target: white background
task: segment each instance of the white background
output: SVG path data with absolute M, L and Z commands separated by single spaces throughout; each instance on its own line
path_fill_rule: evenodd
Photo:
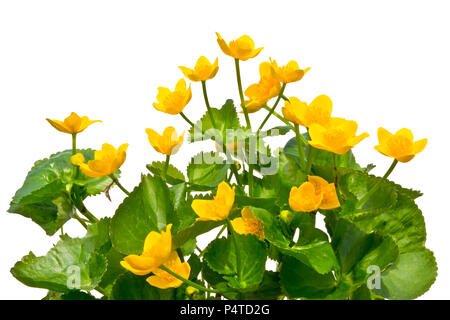
M 201 54 L 213 61 L 218 55 L 220 68 L 217 77 L 208 82 L 210 102 L 218 107 L 229 97 L 238 100 L 233 60 L 221 52 L 214 33 L 218 30 L 227 41 L 247 33 L 264 49 L 258 57 L 241 64 L 244 87 L 258 80 L 258 64 L 272 56 L 281 64 L 295 58 L 302 67 L 313 67 L 303 80 L 287 87 L 286 95 L 310 101 L 319 94 L 328 94 L 334 102 L 333 114 L 358 121 L 361 132 L 366 131 L 372 135 L 354 149 L 360 164 L 376 163 L 375 174 L 382 175 L 392 162 L 375 151 L 376 131 L 380 125 L 393 132 L 403 127 L 412 129 L 417 138 L 429 137 L 429 143 L 424 152 L 407 164 L 400 164 L 391 176 L 398 184 L 422 190 L 425 194 L 417 201 L 426 219 L 428 237 L 427 246 L 435 252 L 439 268 L 437 281 L 423 299 L 448 299 L 450 282 L 448 185 L 449 177 L 449 143 L 448 124 L 450 59 L 448 1 L 260 1 L 61 1 L 0 1 L 0 104 L 1 116 L 0 247 L 0 299 L 39 299 L 45 295 L 45 290 L 28 288 L 13 278 L 9 272 L 14 263 L 30 251 L 42 256 L 58 240 L 58 236 L 48 238 L 42 229 L 26 218 L 6 213 L 10 199 L 36 160 L 70 147 L 70 136 L 56 131 L 44 119 L 63 119 L 72 111 L 104 122 L 92 126 L 79 136 L 79 147 L 99 148 L 104 141 L 117 146 L 125 142 L 130 143 L 127 160 L 122 168 L 122 183 L 130 189 L 137 184 L 146 164 L 163 158 L 150 147 L 145 132 L 147 126 L 161 132 L 165 126 L 174 125 L 179 132 L 188 128 L 181 118 L 160 113 L 152 107 L 159 86 L 173 87 L 182 74 L 177 66 L 192 66 Z M 111 191 L 112 204 L 103 196 L 87 200 L 87 206 L 98 216 L 111 216 L 123 197 L 120 190 Z M 198 119 L 205 110 L 200 85 L 193 82 L 193 98 L 184 112 L 192 119 Z M 184 169 L 193 154 L 211 145 L 184 145 L 172 162 Z M 72 236 L 81 236 L 84 230 L 73 221 L 64 228 Z M 266 114 L 264 110 L 251 117 L 254 124 Z M 279 125 L 278 120 L 274 118 L 269 125 Z M 280 146 L 286 137 L 273 143 Z

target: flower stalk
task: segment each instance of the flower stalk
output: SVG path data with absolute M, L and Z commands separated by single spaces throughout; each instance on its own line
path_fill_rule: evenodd
M 391 165 L 386 172 L 382 178 L 378 180 L 376 184 L 358 201 L 356 205 L 356 209 L 360 209 L 371 197 L 379 188 L 382 182 L 383 182 L 388 178 L 395 168 L 399 161 L 396 159 L 394 159 Z

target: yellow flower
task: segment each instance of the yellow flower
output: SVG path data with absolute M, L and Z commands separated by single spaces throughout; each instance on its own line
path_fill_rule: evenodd
M 310 182 L 304 182 L 301 186 L 297 187 L 292 187 L 290 192 L 289 199 L 289 205 L 292 210 L 302 212 L 310 212 L 315 211 L 318 209 L 323 198 L 323 194 L 319 192 L 317 194 L 314 184 Z
M 358 125 L 355 121 L 348 120 L 341 118 L 331 118 L 328 124 L 324 126 L 314 123 L 309 128 L 309 134 L 311 138 L 310 145 L 315 148 L 324 150 L 338 154 L 343 154 L 347 152 L 362 140 L 368 137 L 369 133 L 364 133 L 358 136 L 356 136 Z
M 320 95 L 313 100 L 308 106 L 306 103 L 299 100 L 298 98 L 294 97 L 289 98 L 289 101 L 285 101 L 285 104 L 282 110 L 283 115 L 285 119 L 292 122 L 309 128 L 313 123 L 319 124 L 323 126 L 327 125 L 331 118 L 332 108 L 332 101 L 328 96 L 324 95 Z
M 128 147 L 128 144 L 123 144 L 116 150 L 111 144 L 106 143 L 102 145 L 102 150 L 95 150 L 94 160 L 90 160 L 86 163 L 79 163 L 80 169 L 88 176 L 93 178 L 98 177 L 108 176 L 112 174 L 121 167 L 124 162 L 126 158 L 126 151 Z
M 85 158 L 84 158 L 83 154 L 79 153 L 74 154 L 76 155 L 71 156 L 70 160 L 72 164 L 72 165 L 76 166 L 80 166 L 81 164 L 85 162 Z
M 99 120 L 89 120 L 88 116 L 79 117 L 76 113 L 72 112 L 68 117 L 63 120 L 65 121 L 46 119 L 53 127 L 59 131 L 70 134 L 76 134 L 81 132 L 85 130 L 89 126 L 94 123 L 103 121 Z
M 336 208 L 340 206 L 334 183 L 330 183 L 318 176 L 308 176 L 308 181 L 303 183 L 300 187 L 292 187 L 290 192 L 289 203 L 292 210 L 303 212 L 311 212 L 319 209 L 328 210 Z
M 180 287 L 184 282 L 175 277 L 163 270 L 159 268 L 153 271 L 154 275 L 147 278 L 148 283 L 153 286 L 161 289 L 176 288 Z M 188 262 L 184 262 L 182 263 L 178 255 L 175 251 L 172 251 L 168 260 L 164 264 L 165 267 L 184 278 L 187 279 L 189 278 L 191 268 Z
M 219 221 L 223 220 L 227 218 L 234 203 L 235 198 L 235 194 L 234 187 L 232 188 L 225 182 L 221 182 L 218 187 L 216 195 L 212 200 L 207 200 L 197 199 L 193 200 L 192 204 L 192 208 L 199 217 L 197 220 L 204 221 Z
M 297 62 L 292 60 L 288 62 L 285 66 L 278 66 L 277 62 L 274 60 L 270 60 L 273 68 L 277 78 L 281 82 L 286 84 L 287 83 L 295 82 L 300 80 L 304 77 L 303 76 L 312 68 L 300 69 L 298 64 Z
M 262 241 L 264 238 L 263 223 L 254 216 L 254 214 L 250 208 L 247 207 L 242 209 L 241 214 L 242 217 L 236 218 L 231 221 L 234 230 L 239 234 L 253 234 L 258 236 Z
M 424 139 L 413 142 L 414 138 L 412 132 L 408 129 L 403 128 L 398 131 L 394 135 L 385 129 L 381 127 L 378 130 L 378 135 L 379 145 L 374 147 L 378 151 L 384 155 L 394 158 L 401 162 L 407 162 L 413 159 L 415 155 L 423 151 L 427 144 L 427 139 Z
M 172 225 L 168 224 L 165 231 L 158 232 L 152 231 L 148 234 L 145 240 L 142 255 L 128 255 L 120 262 L 121 266 L 137 275 L 145 275 L 155 271 L 159 267 L 169 259 L 172 252 L 172 242 L 171 229 Z
M 340 207 L 339 201 L 334 183 L 329 183 L 324 179 L 318 176 L 308 176 L 308 182 L 312 183 L 315 187 L 316 193 L 318 192 L 322 194 L 322 200 L 319 206 L 319 210 L 320 209 L 328 210 Z
M 253 39 L 247 35 L 244 35 L 235 40 L 231 41 L 227 44 L 225 40 L 223 40 L 219 33 L 215 32 L 218 38 L 217 41 L 222 51 L 227 55 L 240 60 L 245 61 L 249 59 L 257 56 L 263 48 L 255 49 L 255 45 Z
M 146 131 L 150 143 L 157 152 L 168 155 L 172 155 L 176 153 L 179 149 L 183 141 L 183 134 L 179 136 L 173 127 L 169 126 L 164 131 L 162 135 L 160 135 L 152 129 L 147 128 Z
M 181 66 L 179 67 L 185 76 L 192 81 L 205 81 L 214 78 L 217 73 L 219 68 L 218 63 L 218 57 L 212 65 L 206 57 L 201 56 L 197 61 L 193 70 L 189 68 Z
M 250 99 L 245 101 L 245 105 L 248 113 L 254 113 L 258 111 L 267 104 L 268 100 L 266 99 L 258 100 L 254 100 Z M 240 113 L 243 113 L 243 110 L 241 110 Z
M 191 85 L 186 89 L 186 82 L 184 79 L 180 79 L 177 83 L 174 91 L 169 90 L 168 88 L 160 87 L 158 89 L 157 99 L 158 103 L 153 103 L 153 106 L 158 110 L 172 115 L 178 114 L 182 111 L 192 98 Z
M 246 107 L 249 113 L 252 113 L 258 111 L 272 98 L 277 97 L 281 89 L 280 83 L 274 76 L 274 70 L 269 62 L 264 62 L 259 65 L 260 79 L 258 83 L 250 85 L 245 91 L 245 95 L 251 99 L 246 102 Z

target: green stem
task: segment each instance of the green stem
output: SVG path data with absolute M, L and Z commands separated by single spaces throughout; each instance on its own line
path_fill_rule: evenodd
M 257 133 L 259 133 L 262 129 L 265 124 L 274 112 L 281 98 L 286 87 L 286 86 L 285 82 L 282 86 L 276 101 L 272 108 L 269 111 L 269 113 L 265 118 L 258 129 Z
M 187 122 L 188 122 L 189 125 L 193 127 L 195 126 L 193 122 L 189 120 L 189 118 L 182 112 L 180 112 L 181 117 Z
M 122 186 L 116 177 L 112 174 L 111 173 L 110 177 L 117 186 L 128 196 L 130 195 L 130 192 Z
M 87 225 L 85 221 L 80 217 L 76 214 L 75 213 L 73 217 L 86 229 L 87 229 Z
M 387 179 L 394 169 L 398 163 L 398 160 L 394 159 L 394 160 L 389 168 L 382 178 L 383 179 L 379 179 L 375 185 L 358 201 L 356 205 L 356 209 L 360 209 L 370 198 L 378 189 L 380 187 L 381 183 Z
M 193 287 L 197 289 L 205 292 L 216 293 L 220 294 L 221 292 L 216 290 L 210 289 L 207 288 L 201 285 L 187 279 L 174 272 L 163 265 L 162 264 L 159 268 L 164 271 L 168 273 L 176 278 Z
M 304 144 L 304 139 L 301 135 L 299 130 L 299 126 L 298 124 L 294 124 L 294 129 L 296 137 L 297 147 L 299 155 L 299 160 L 302 168 L 305 162 L 304 147 L 303 149 L 302 141 Z
M 77 135 L 78 134 L 74 133 L 72 135 L 72 155 L 75 155 L 77 151 L 76 142 Z M 73 175 L 74 179 L 76 179 L 78 175 L 79 171 L 80 170 L 78 166 L 73 166 Z
M 217 128 L 215 122 L 211 109 L 207 93 L 206 85 L 206 81 L 201 81 L 202 85 L 203 94 L 205 102 L 208 112 L 212 125 L 215 128 Z
M 244 95 L 243 92 L 241 80 L 240 69 L 239 63 L 239 59 L 236 58 L 235 61 L 236 74 L 239 92 L 241 102 L 241 106 L 243 110 L 244 113 L 247 126 L 248 129 L 251 129 L 251 125 L 247 109 L 245 105 Z
M 249 196 L 252 197 L 253 197 L 253 186 L 254 182 L 253 169 L 253 165 L 251 164 L 249 164 L 248 178 L 249 192 Z
M 262 107 L 270 112 L 271 110 L 274 116 L 275 116 L 288 126 L 292 129 L 294 129 L 294 125 L 293 127 L 292 124 L 278 113 L 276 111 L 272 111 L 271 108 L 266 105 Z
M 238 185 L 241 185 L 241 183 L 236 166 L 233 161 L 226 148 L 226 146 L 224 142 L 223 143 L 223 138 L 221 138 L 222 142 L 222 147 L 223 151 L 227 158 L 227 162 L 231 162 L 231 168 L 236 178 Z M 193 122 L 189 120 L 183 112 L 180 112 L 180 114 L 185 121 L 191 126 L 202 132 Z
M 95 223 L 99 221 L 84 205 L 81 201 L 78 203 L 74 203 L 76 207 L 82 215 L 86 217 L 91 223 Z
M 285 95 L 281 95 L 281 98 L 286 101 L 289 101 L 289 97 L 288 99 Z
M 164 179 L 166 179 L 168 167 L 169 167 L 170 157 L 170 155 L 166 155 L 166 160 L 164 166 L 162 175 Z
M 239 273 L 241 269 L 241 259 L 238 248 L 238 242 L 236 238 L 236 233 L 229 219 L 227 219 L 227 224 L 229 231 L 231 235 L 232 240 L 235 247 L 236 253 L 236 267 L 238 271 L 238 276 L 239 278 Z
M 307 161 L 306 170 L 306 175 L 309 175 L 311 171 L 313 157 L 314 153 L 313 154 L 314 150 L 313 147 L 310 146 L 308 149 Z
M 72 155 L 75 155 L 76 153 L 76 138 L 77 134 L 75 133 L 73 133 L 72 136 Z
M 337 154 L 333 153 L 333 166 L 334 182 L 336 193 L 338 197 L 339 202 L 342 203 L 340 196 L 338 181 L 338 173 L 337 166 L 336 155 Z

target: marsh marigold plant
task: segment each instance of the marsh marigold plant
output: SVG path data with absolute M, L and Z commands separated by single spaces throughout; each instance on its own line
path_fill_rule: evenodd
M 300 88 L 310 70 L 299 66 L 300 56 L 283 65 L 266 55 L 250 36 L 244 35 L 227 42 L 217 33 L 217 44 L 211 43 L 222 56 L 209 61 L 199 49 L 196 64 L 179 67 L 181 79 L 174 79 L 172 89 L 154 84 L 155 92 L 146 112 L 153 112 L 165 129 L 142 128 L 142 140 L 148 143 L 130 142 L 133 146 L 105 143 L 98 149 L 79 149 L 76 141 L 89 142 L 88 134 L 78 135 L 97 121 L 72 113 L 63 120 L 46 120 L 52 125 L 42 128 L 52 134 L 66 133 L 67 147 L 36 162 L 13 197 L 8 211 L 30 219 L 49 236 L 60 234 L 60 239 L 46 255 L 40 256 L 30 252 L 12 267 L 11 274 L 23 284 L 48 290 L 45 300 L 98 299 L 112 300 L 133 299 L 340 299 L 344 300 L 415 299 L 428 290 L 437 277 L 437 266 L 433 253 L 425 247 L 426 233 L 423 214 L 415 202 L 423 194 L 412 186 L 404 187 L 389 178 L 394 170 L 406 170 L 427 146 L 427 138 L 415 140 L 412 130 L 402 128 L 394 134 L 380 126 L 377 133 L 378 143 L 370 155 L 378 165 L 358 163 L 357 151 L 360 145 L 372 143 L 356 121 L 333 116 L 334 109 L 351 117 L 351 111 L 342 104 L 334 105 L 330 96 L 322 93 L 310 101 Z M 213 96 L 208 96 L 208 87 L 229 88 L 219 70 L 234 67 L 236 92 L 228 92 L 230 98 L 223 103 Z M 114 212 L 92 210 L 87 198 L 105 194 L 105 201 L 121 201 Z M 199 141 L 210 150 L 198 153 L 189 160 L 186 169 L 173 166 L 174 156 L 180 162 L 190 145 Z M 140 148 L 145 150 L 145 169 L 132 167 L 126 161 L 127 153 L 135 153 Z M 87 230 L 83 237 L 72 237 L 63 226 L 71 220 Z M 199 88 L 196 104 L 186 108 L 193 95 L 190 80 Z M 140 176 L 138 186 L 127 186 L 131 180 L 121 178 L 132 174 Z M 247 84 L 250 73 L 259 70 L 259 81 Z M 280 148 L 268 145 L 274 140 L 285 141 Z M 386 116 L 374 113 L 373 120 L 381 123 Z M 204 113 L 202 117 L 193 119 L 192 114 Z M 245 62 L 245 75 L 239 67 Z M 283 48 L 288 53 L 289 43 Z

